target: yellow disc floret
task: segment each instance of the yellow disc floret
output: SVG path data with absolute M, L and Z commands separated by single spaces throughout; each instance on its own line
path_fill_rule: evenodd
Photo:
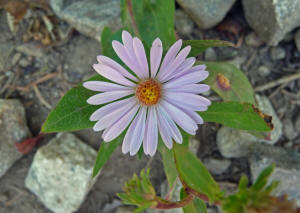
M 152 79 L 145 79 L 147 80 L 143 80 L 137 85 L 136 90 L 136 96 L 140 102 L 142 104 L 148 106 L 152 105 L 157 104 L 161 96 L 161 86 L 156 80 Z

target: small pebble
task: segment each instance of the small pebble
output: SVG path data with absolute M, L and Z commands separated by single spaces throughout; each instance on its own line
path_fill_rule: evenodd
M 284 48 L 277 46 L 279 47 L 275 47 L 271 48 L 270 55 L 272 60 L 274 61 L 284 59 L 286 57 L 286 53 L 284 49 Z
M 292 140 L 297 136 L 297 132 L 296 132 L 292 121 L 291 118 L 285 118 L 283 121 L 283 130 L 284 136 L 290 140 Z
M 12 67 L 13 66 L 15 66 L 18 62 L 20 59 L 22 55 L 20 53 L 16 53 L 16 55 L 15 53 L 11 60 Z
M 231 164 L 231 161 L 227 159 L 223 159 L 207 158 L 209 159 L 205 159 L 204 162 L 205 165 L 210 172 L 214 174 L 219 175 L 223 173 L 228 169 Z
M 266 66 L 263 65 L 259 67 L 258 70 L 258 74 L 263 77 L 265 77 L 269 75 L 270 75 L 271 72 L 270 69 Z
M 204 57 L 206 61 L 216 61 L 217 57 L 215 50 L 212 48 L 207 48 L 204 53 Z
M 263 43 L 263 41 L 257 36 L 255 32 L 252 32 L 248 34 L 245 38 L 245 42 L 248 46 L 253 47 L 258 47 L 262 45 Z
M 29 62 L 26 58 L 22 58 L 19 62 L 20 66 L 25 67 L 26 67 L 30 65 L 30 60 Z
M 300 51 L 300 28 L 296 33 L 294 39 L 296 46 L 298 50 L 299 53 Z

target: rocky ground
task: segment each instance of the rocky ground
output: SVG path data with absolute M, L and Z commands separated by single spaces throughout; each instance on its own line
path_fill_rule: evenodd
M 4 9 L 0 11 L 0 213 L 34 213 L 59 212 L 82 212 L 87 213 L 131 212 L 131 208 L 122 206 L 114 194 L 121 191 L 123 182 L 146 166 L 152 167 L 152 180 L 158 191 L 164 193 L 164 176 L 158 153 L 153 160 L 144 156 L 141 161 L 134 157 L 124 156 L 119 149 L 115 152 L 94 183 L 89 182 L 87 177 L 91 172 L 93 159 L 89 159 L 84 156 L 93 157 L 101 142 L 101 135 L 90 130 L 84 130 L 72 133 L 77 137 L 51 134 L 47 135 L 28 155 L 16 151 L 15 144 L 29 137 L 38 135 L 42 124 L 50 111 L 67 91 L 79 82 L 94 74 L 91 66 L 96 60 L 96 55 L 101 53 L 99 34 L 105 24 L 115 29 L 120 26 L 118 0 L 87 0 L 82 6 L 82 1 L 52 0 L 49 7 L 31 7 L 17 26 L 18 30 L 14 29 L 11 18 Z M 231 0 L 223 1 L 221 8 L 218 0 L 208 1 L 204 0 L 190 1 L 178 1 L 175 18 L 176 30 L 179 37 L 185 39 L 222 39 L 235 43 L 237 48 L 210 48 L 198 58 L 209 61 L 228 61 L 243 70 L 256 90 L 258 103 L 263 111 L 272 115 L 275 122 L 275 129 L 267 142 L 246 133 L 213 124 L 201 125 L 196 137 L 191 139 L 191 148 L 203 161 L 222 186 L 232 190 L 242 174 L 247 174 L 250 179 L 256 177 L 260 169 L 273 162 L 278 166 L 272 178 L 280 180 L 284 183 L 278 188 L 277 193 L 288 193 L 291 198 L 297 199 L 300 206 L 300 71 L 300 19 L 299 14 L 300 0 L 282 0 L 281 3 L 272 4 L 273 0 L 263 1 L 258 0 L 251 4 L 252 0 L 235 1 Z M 80 200 L 74 200 L 61 196 L 61 192 L 48 190 L 54 186 L 61 188 L 65 194 L 77 193 Z M 70 177 L 80 180 L 81 188 L 74 186 L 68 181 Z M 215 93 L 207 93 L 211 100 L 219 100 Z M 68 143 L 59 143 L 60 137 L 68 137 Z M 59 209 L 54 208 L 60 204 L 65 207 Z M 219 211 L 212 207 L 210 213 Z M 70 157 L 76 154 L 77 158 Z

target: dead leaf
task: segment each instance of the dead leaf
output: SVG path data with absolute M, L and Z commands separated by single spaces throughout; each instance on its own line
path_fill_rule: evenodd
M 15 18 L 15 24 L 19 23 L 24 17 L 26 15 L 28 8 L 29 5 L 25 2 L 21 0 L 13 0 L 9 1 L 5 4 L 4 9 L 9 13 Z

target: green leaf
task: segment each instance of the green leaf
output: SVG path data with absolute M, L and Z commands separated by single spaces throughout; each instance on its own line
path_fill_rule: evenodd
M 191 51 L 189 55 L 190 56 L 197 56 L 201 53 L 205 51 L 207 48 L 214 47 L 221 47 L 234 46 L 234 44 L 226 41 L 218 40 L 187 40 L 183 41 L 183 47 L 190 45 L 191 47 Z
M 169 188 L 170 189 L 172 189 L 175 183 L 176 183 L 177 173 L 174 157 L 172 150 L 169 150 L 164 144 L 161 138 L 162 137 L 159 137 L 159 141 L 158 148 L 161 154 L 165 173 L 168 182 Z
M 122 30 L 120 30 L 115 33 L 114 33 L 109 29 L 111 28 L 105 27 L 102 32 L 101 41 L 102 50 L 102 54 L 108 57 L 113 59 L 119 63 L 123 64 L 122 63 L 122 62 L 114 51 L 112 45 L 112 41 L 114 40 L 121 41 L 122 39 Z
M 271 164 L 273 165 L 267 167 L 260 173 L 255 182 L 252 186 L 252 189 L 256 191 L 259 191 L 263 189 L 266 185 L 268 181 L 268 179 L 274 170 L 275 168 L 275 164 Z
M 179 175 L 181 180 L 190 188 L 202 194 L 206 195 L 211 203 L 219 198 L 217 197 L 222 193 L 219 187 L 212 177 L 207 169 L 203 164 L 194 154 L 189 151 L 187 147 L 181 145 L 175 144 L 173 150 L 175 158 L 176 166 Z
M 123 134 L 122 134 L 112 141 L 110 142 L 105 142 L 103 141 L 100 147 L 93 170 L 93 177 L 95 177 L 110 157 L 111 155 L 114 151 L 121 143 L 123 139 L 125 132 L 124 130 Z
M 250 83 L 244 73 L 233 65 L 229 63 L 221 62 L 200 62 L 197 64 L 205 64 L 209 72 L 209 76 L 204 82 L 210 86 L 224 101 L 234 101 L 244 103 L 244 102 L 254 104 L 256 104 L 254 96 L 254 91 Z M 229 80 L 230 81 L 226 81 L 226 79 Z M 226 84 L 226 82 L 229 83 L 230 84 Z
M 237 102 L 213 102 L 211 106 L 209 106 L 207 111 L 203 112 L 198 112 L 201 116 L 206 122 L 214 122 L 222 124 L 229 127 L 245 130 L 269 131 L 271 130 L 267 123 L 264 120 L 254 109 L 252 105 L 247 103 L 242 104 Z
M 93 95 L 97 93 L 83 88 L 82 83 L 68 91 L 62 98 L 54 109 L 51 111 L 42 127 L 42 132 L 46 133 L 66 131 L 73 131 L 82 129 L 91 128 L 94 124 L 93 122 L 89 121 L 89 117 L 95 110 L 99 109 L 102 105 L 95 106 L 87 104 L 86 100 Z M 113 34 L 109 28 L 105 28 L 102 33 L 102 54 L 112 58 L 116 60 L 119 60 L 112 48 L 112 40 L 121 40 L 121 30 Z M 96 75 L 89 79 L 90 80 L 110 81 L 99 75 Z
M 191 203 L 186 206 L 182 208 L 184 213 L 207 213 L 206 205 L 205 202 L 196 197 L 195 197 Z M 182 188 L 180 192 L 180 198 L 181 200 L 185 198 L 187 195 L 183 188 Z
M 134 32 L 134 23 L 135 21 L 138 32 L 138 34 L 147 44 L 147 45 L 151 47 L 153 40 L 159 37 L 162 41 L 165 49 L 175 42 L 174 21 L 175 1 L 173 0 L 121 0 L 121 14 L 122 20 L 124 25 L 129 31 Z M 131 14 L 135 15 L 133 18 Z
M 239 182 L 239 186 L 238 187 L 240 191 L 245 190 L 246 190 L 249 182 L 247 176 L 246 175 L 242 175 L 242 176 Z

